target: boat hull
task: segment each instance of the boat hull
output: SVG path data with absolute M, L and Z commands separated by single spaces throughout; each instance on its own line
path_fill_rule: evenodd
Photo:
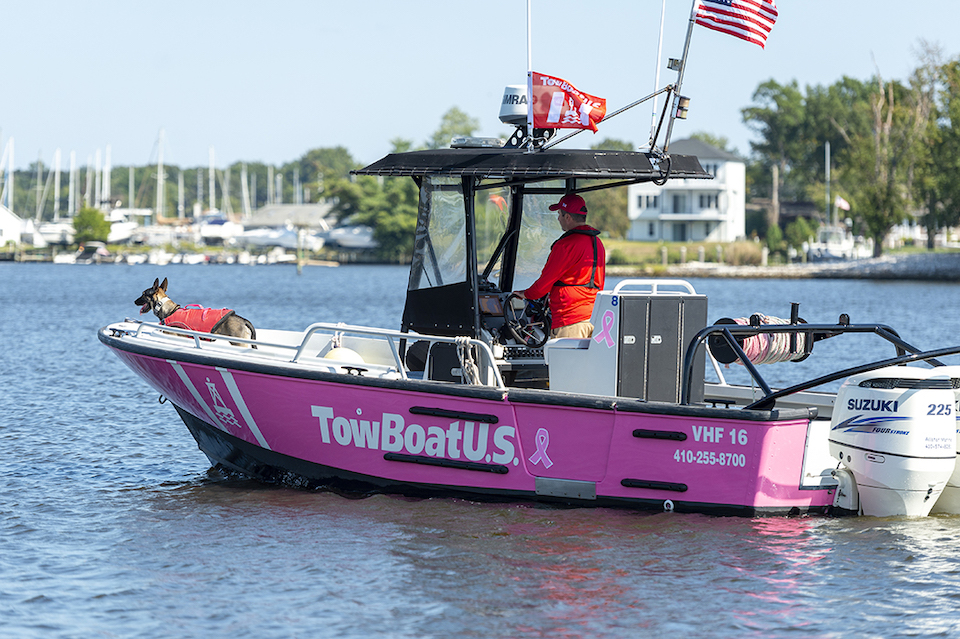
M 834 500 L 832 486 L 803 486 L 801 463 L 810 416 L 801 411 L 742 411 L 533 390 L 502 389 L 397 379 L 383 379 L 238 361 L 211 355 L 159 353 L 101 331 L 100 338 L 134 371 L 172 403 L 210 461 L 263 480 L 327 486 L 350 490 L 537 500 L 581 505 L 746 515 L 827 512 Z

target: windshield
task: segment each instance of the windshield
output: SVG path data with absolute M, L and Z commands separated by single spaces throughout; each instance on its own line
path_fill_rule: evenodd
M 562 233 L 555 210 L 550 212 L 549 207 L 560 198 L 555 190 L 551 193 L 536 193 L 526 192 L 523 199 L 523 211 L 513 290 L 523 290 L 530 286 L 539 276 L 549 254 L 552 244 Z M 557 182 L 555 186 L 562 187 L 562 182 Z
M 421 186 L 418 221 L 408 291 L 466 282 L 465 221 L 462 189 L 460 180 L 453 178 L 426 178 Z
M 420 209 L 408 290 L 418 290 L 466 282 L 466 227 L 462 181 L 458 178 L 426 177 L 423 182 L 420 193 Z M 548 209 L 563 193 L 563 183 L 559 181 L 525 189 L 515 274 L 511 290 L 524 290 L 537 279 L 550 251 L 551 245 L 562 233 L 555 212 Z M 509 227 L 511 195 L 509 187 L 501 186 L 486 188 L 480 187 L 475 191 L 474 202 L 478 272 L 489 273 L 489 281 L 504 287 L 500 279 L 503 256 L 497 249 Z
M 502 252 L 496 253 L 498 247 L 505 232 L 507 232 L 510 212 L 510 189 L 506 187 L 499 187 L 488 189 L 477 189 L 474 207 L 476 223 L 478 269 L 481 274 L 489 273 L 489 282 L 499 282 L 502 264 Z M 494 264 L 489 264 L 492 259 L 496 260 Z

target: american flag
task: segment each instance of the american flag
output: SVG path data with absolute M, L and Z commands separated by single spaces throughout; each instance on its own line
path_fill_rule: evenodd
M 696 15 L 696 23 L 711 29 L 729 34 L 764 47 L 768 35 L 778 16 L 775 0 L 698 0 Z

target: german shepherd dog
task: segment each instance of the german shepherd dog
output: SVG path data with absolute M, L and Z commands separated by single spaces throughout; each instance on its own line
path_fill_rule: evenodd
M 141 315 L 151 310 L 163 325 L 190 330 L 246 339 L 256 339 L 256 330 L 250 321 L 236 314 L 231 309 L 208 309 L 193 305 L 182 307 L 170 299 L 166 293 L 168 283 L 166 277 L 161 284 L 157 278 L 151 287 L 145 290 L 134 303 L 140 307 Z M 241 345 L 237 341 L 230 344 Z

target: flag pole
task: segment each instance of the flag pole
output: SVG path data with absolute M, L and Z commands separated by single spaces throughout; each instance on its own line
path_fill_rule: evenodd
M 533 94 L 532 61 L 532 15 L 531 6 L 532 0 L 527 0 L 527 102 L 527 152 L 533 152 L 534 148 L 533 141 L 534 130 L 533 123 L 534 119 L 533 112 Z
M 676 118 L 680 97 L 680 91 L 684 73 L 687 63 L 687 58 L 694 25 L 695 27 L 696 12 L 699 0 L 693 0 L 687 33 L 682 56 L 677 80 L 672 97 L 673 103 L 663 148 L 665 154 L 667 152 L 671 136 L 673 125 Z
M 662 57 L 662 49 L 666 0 L 662 0 L 661 16 L 660 21 L 658 44 L 658 49 L 656 65 L 654 91 L 657 92 L 660 84 L 660 73 Z M 657 122 L 658 108 L 657 93 L 655 93 L 653 98 L 650 136 L 648 145 L 652 151 L 655 141 L 655 133 Z

